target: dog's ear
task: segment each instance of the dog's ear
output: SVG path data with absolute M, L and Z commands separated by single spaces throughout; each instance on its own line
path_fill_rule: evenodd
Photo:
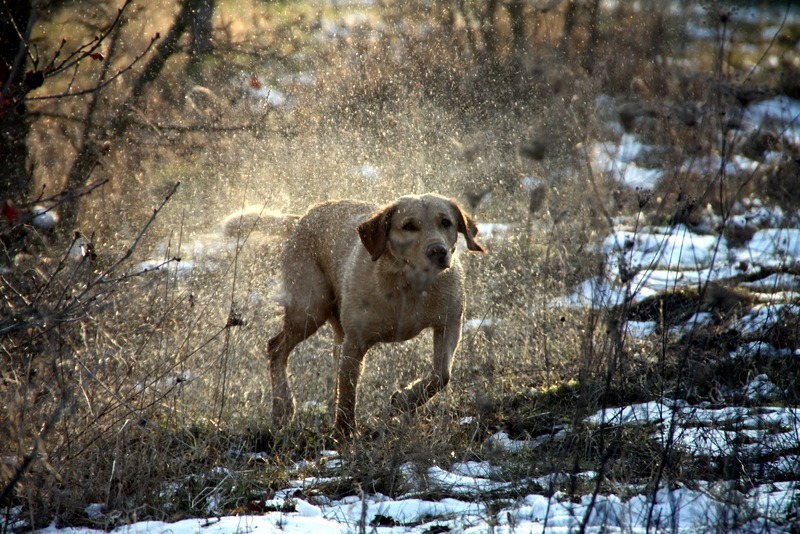
M 464 211 L 456 201 L 452 200 L 450 201 L 456 213 L 458 226 L 458 231 L 462 233 L 465 237 L 468 249 L 472 251 L 481 252 L 485 252 L 485 249 L 475 239 L 478 233 L 478 228 L 474 222 Z
M 381 256 L 385 250 L 391 225 L 391 218 L 396 210 L 396 206 L 391 205 L 375 213 L 367 220 L 362 223 L 358 226 L 358 232 L 364 246 L 370 254 L 373 261 L 377 261 Z

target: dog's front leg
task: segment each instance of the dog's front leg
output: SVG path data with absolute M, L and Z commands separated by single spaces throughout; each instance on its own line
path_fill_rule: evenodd
M 434 349 L 432 373 L 427 377 L 413 382 L 401 391 L 396 392 L 392 395 L 390 409 L 392 416 L 412 412 L 425 403 L 448 384 L 450 378 L 453 356 L 460 339 L 460 321 L 452 323 L 446 327 L 434 327 Z
M 337 379 L 337 388 L 336 411 L 334 430 L 337 439 L 347 439 L 352 435 L 355 429 L 355 410 L 357 387 L 361 373 L 363 358 L 368 348 L 346 337 L 342 346 Z

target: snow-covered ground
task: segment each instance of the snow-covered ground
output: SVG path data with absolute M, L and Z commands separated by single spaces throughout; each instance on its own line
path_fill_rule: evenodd
M 685 287 L 699 288 L 710 282 L 724 282 L 747 275 L 752 288 L 772 292 L 789 291 L 774 300 L 797 301 L 800 279 L 797 275 L 800 261 L 800 212 L 787 213 L 778 206 L 765 206 L 758 198 L 744 198 L 735 203 L 725 219 L 709 208 L 700 207 L 700 219 L 692 229 L 681 223 L 663 227 L 643 225 L 644 216 L 617 219 L 613 230 L 600 246 L 606 261 L 606 272 L 601 276 L 586 281 L 554 304 L 560 305 L 602 308 L 621 304 L 628 299 L 635 302 L 668 290 Z M 622 184 L 642 192 L 653 190 L 669 169 L 663 167 L 664 159 L 646 157 L 660 149 L 643 143 L 636 134 L 621 134 L 617 141 L 596 142 L 588 154 L 595 172 L 606 174 Z M 780 96 L 752 104 L 743 110 L 740 137 L 769 128 L 777 129 L 787 146 L 797 146 L 800 139 L 800 102 Z M 724 165 L 727 177 L 748 176 L 770 161 L 780 161 L 781 154 L 766 152 L 763 162 L 756 162 L 736 153 L 723 165 L 721 161 L 688 160 L 678 167 L 684 173 L 702 168 L 713 177 Z M 744 242 L 729 242 L 728 233 L 752 235 Z M 613 104 L 607 99 L 598 99 L 607 107 Z M 653 168 L 637 162 L 649 160 Z M 611 131 L 620 129 L 619 124 L 609 127 Z
M 324 532 L 427 533 L 431 532 L 506 533 L 573 532 L 585 525 L 585 532 L 791 532 L 784 519 L 795 505 L 798 493 L 795 482 L 779 482 L 753 487 L 744 493 L 728 483 L 699 482 L 692 488 L 680 487 L 659 490 L 653 494 L 638 494 L 622 499 L 614 495 L 585 495 L 577 502 L 559 491 L 549 497 L 535 493 L 499 501 L 491 497 L 492 492 L 511 490 L 512 483 L 481 477 L 492 474 L 495 470 L 490 464 L 472 462 L 464 464 L 456 464 L 448 471 L 432 466 L 424 477 L 425 488 L 461 496 L 437 499 L 417 497 L 413 492 L 394 500 L 378 493 L 335 500 L 318 497 L 313 502 L 303 497 L 314 484 L 315 480 L 296 480 L 293 486 L 277 493 L 272 500 L 260 503 L 268 511 L 262 515 L 212 516 L 205 519 L 190 519 L 171 523 L 147 521 L 121 527 L 112 531 L 120 534 L 169 532 L 175 534 L 215 533 Z M 48 527 L 39 533 L 60 533 L 89 534 L 103 532 L 87 528 L 62 528 Z M 641 407 L 644 417 L 648 418 L 657 412 L 661 418 L 671 409 L 660 411 L 652 407 Z M 94 506 L 86 513 L 102 521 L 101 506 Z M 597 475 L 582 472 L 578 477 L 590 482 Z

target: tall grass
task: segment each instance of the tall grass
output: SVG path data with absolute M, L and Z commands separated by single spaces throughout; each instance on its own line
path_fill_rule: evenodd
M 738 82 L 730 23 L 715 7 L 708 12 L 719 38 L 713 46 L 693 43 L 682 34 L 685 21 L 657 1 L 638 11 L 621 1 L 613 11 L 580 12 L 564 32 L 570 1 L 554 10 L 525 12 L 525 49 L 516 49 L 511 14 L 501 7 L 490 30 L 474 21 L 487 20 L 483 2 L 466 3 L 463 13 L 446 4 L 389 3 L 357 17 L 347 8 L 326 8 L 318 13 L 305 4 L 219 5 L 217 54 L 187 75 L 182 55 L 173 56 L 142 112 L 142 123 L 114 145 L 100 173 L 112 182 L 86 199 L 79 223 L 84 235 L 70 253 L 53 244 L 38 257 L 22 256 L 3 276 L 3 372 L 0 481 L 4 490 L 4 526 L 93 523 L 106 528 L 132 520 L 259 511 L 258 503 L 298 475 L 328 473 L 322 451 L 335 446 L 329 436 L 335 365 L 326 329 L 297 348 L 290 363 L 300 414 L 286 430 L 275 431 L 270 423 L 266 341 L 276 328 L 280 310 L 269 298 L 274 288 L 280 241 L 245 227 L 236 239 L 224 239 L 216 226 L 227 213 L 248 203 L 299 214 L 312 202 L 344 196 L 385 202 L 402 193 L 434 190 L 470 202 L 477 220 L 513 224 L 505 235 L 485 238 L 491 254 L 466 258 L 469 319 L 478 319 L 463 335 L 450 386 L 409 420 L 386 422 L 385 409 L 390 393 L 424 372 L 432 349 L 429 336 L 370 351 L 358 397 L 362 439 L 339 449 L 348 464 L 324 490 L 332 496 L 375 491 L 396 495 L 409 488 L 401 466 L 448 465 L 456 460 L 491 459 L 511 481 L 556 472 L 572 474 L 536 491 L 565 490 L 573 496 L 645 485 L 652 495 L 666 483 L 718 476 L 739 482 L 746 477 L 729 463 L 722 470 L 638 429 L 593 427 L 584 420 L 598 409 L 630 402 L 670 398 L 709 401 L 717 388 L 694 376 L 701 361 L 710 375 L 734 385 L 755 371 L 782 372 L 779 364 L 730 371 L 722 331 L 702 332 L 677 341 L 670 336 L 666 317 L 671 297 L 682 312 L 707 310 L 709 285 L 703 283 L 680 302 L 678 289 L 659 297 L 660 335 L 637 341 L 625 330 L 629 317 L 643 308 L 630 297 L 617 306 L 594 309 L 562 309 L 551 304 L 578 283 L 606 271 L 597 247 L 617 217 L 639 215 L 646 223 L 687 222 L 709 203 L 727 221 L 735 204 L 776 176 L 764 167 L 735 182 L 724 169 L 743 141 L 718 117 L 737 103 L 729 95 L 748 84 Z M 717 153 L 721 163 L 717 172 L 707 173 L 675 165 L 651 196 L 624 190 L 609 177 L 594 173 L 587 161 L 589 143 L 608 134 L 608 113 L 671 151 L 663 157 L 676 163 Z M 501 428 L 515 438 L 558 435 L 541 448 L 514 456 L 492 448 L 486 439 Z M 291 95 L 291 105 L 272 109 L 251 94 L 253 77 Z M 58 181 L 61 167 L 36 163 L 33 174 L 41 181 Z M 37 155 L 70 137 L 43 137 L 34 131 Z M 530 159 L 519 148 L 535 137 L 545 154 Z M 774 82 L 759 59 L 748 81 Z M 636 106 L 609 111 L 600 94 Z M 532 202 L 531 176 L 543 183 L 547 194 Z M 147 13 L 139 13 L 126 32 L 147 25 Z M 576 475 L 589 469 L 600 474 L 590 482 Z M 86 512 L 89 503 L 102 503 L 102 515 Z M 255 19 L 254 27 L 240 21 L 241 9 Z M 704 103 L 700 110 L 682 105 L 687 99 Z M 36 122 L 41 129 L 58 119 L 47 116 Z M 320 32 L 332 20 L 339 26 Z

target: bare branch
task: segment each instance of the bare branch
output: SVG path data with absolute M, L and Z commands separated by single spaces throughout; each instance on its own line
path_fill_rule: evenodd
M 37 8 L 40 2 L 36 2 L 31 8 L 24 34 L 20 31 L 12 14 L 13 12 L 9 6 L 7 0 L 3 0 L 6 10 L 11 21 L 21 38 L 18 50 L 14 60 L 14 63 L 8 78 L 5 82 L 2 89 L 2 95 L 6 97 L 10 95 L 12 90 L 17 84 L 20 73 L 24 65 L 26 55 L 30 53 L 28 44 L 33 27 L 36 21 Z
M 142 129 L 149 129 L 163 132 L 168 131 L 180 133 L 195 133 L 199 132 L 208 133 L 220 132 L 221 133 L 251 131 L 265 132 L 262 121 L 265 115 L 263 115 L 254 120 L 239 124 L 223 125 L 216 123 L 199 123 L 195 122 L 185 125 L 170 123 L 164 123 L 153 121 L 137 120 L 132 123 L 132 127 Z M 65 121 L 78 124 L 87 124 L 86 118 L 69 115 L 62 113 L 47 111 L 31 111 L 28 115 L 36 117 L 41 117 Z
M 47 72 L 48 76 L 54 76 L 77 65 L 81 61 L 90 57 L 96 51 L 115 29 L 119 27 L 123 14 L 127 7 L 131 4 L 132 0 L 125 0 L 124 4 L 118 9 L 117 15 L 108 27 L 104 31 L 101 35 L 97 36 L 89 42 L 82 45 L 51 71 Z
M 69 97 L 83 96 L 95 93 L 112 83 L 118 78 L 130 70 L 151 50 L 155 43 L 160 37 L 157 33 L 151 40 L 146 49 L 139 54 L 126 66 L 118 71 L 111 77 L 104 81 L 102 81 L 93 87 L 88 89 L 72 92 L 68 92 L 50 95 L 27 97 L 26 101 L 35 101 L 59 99 Z
M 54 429 L 68 405 L 70 400 L 70 396 L 67 391 L 62 397 L 45 424 L 35 441 L 32 448 L 25 456 L 22 462 L 17 468 L 15 472 L 0 494 L 0 507 L 7 506 L 11 498 L 13 491 L 33 462 L 38 456 L 39 449 L 42 443 Z
M 176 182 L 171 190 L 158 207 L 154 209 L 152 214 L 148 221 L 147 221 L 138 235 L 134 240 L 120 259 L 95 279 L 95 283 L 107 276 L 128 258 L 130 257 L 149 227 L 166 204 L 176 192 L 181 182 Z
M 150 59 L 139 76 L 134 83 L 131 93 L 130 102 L 133 103 L 137 101 L 144 91 L 145 86 L 152 82 L 156 78 L 163 68 L 168 58 L 175 52 L 179 39 L 189 25 L 194 8 L 195 0 L 182 1 L 182 8 L 175 21 L 166 36 L 157 47 L 154 55 Z

